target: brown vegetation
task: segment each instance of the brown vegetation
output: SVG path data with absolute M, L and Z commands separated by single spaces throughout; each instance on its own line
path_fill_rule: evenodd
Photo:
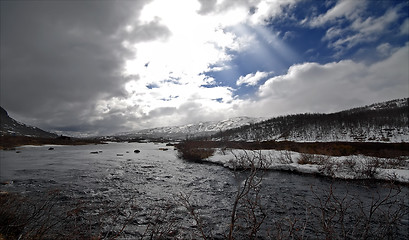
M 193 148 L 229 148 L 253 150 L 259 150 L 263 149 L 266 150 L 270 149 L 279 150 L 285 150 L 303 153 L 336 156 L 345 156 L 362 154 L 368 156 L 388 158 L 396 158 L 402 156 L 409 156 L 409 143 L 404 142 L 400 143 L 389 143 L 367 142 L 303 142 L 281 141 L 246 142 L 234 141 L 189 141 L 188 145 Z M 187 142 L 183 142 L 177 146 L 182 146 L 187 144 Z
M 43 145 L 47 144 L 60 145 L 77 145 L 98 144 L 102 144 L 103 142 L 97 139 L 75 139 L 66 137 L 50 138 L 43 138 L 23 136 L 0 136 L 0 150 L 3 149 L 5 150 L 12 149 L 19 146 L 28 145 Z
M 200 162 L 214 154 L 215 150 L 214 148 L 201 147 L 200 143 L 199 142 L 195 142 L 187 141 L 189 142 L 184 142 L 177 145 L 178 155 L 179 158 L 195 162 Z

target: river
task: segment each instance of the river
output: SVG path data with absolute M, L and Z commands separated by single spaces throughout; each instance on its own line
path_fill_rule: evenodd
M 53 150 L 49 150 L 50 146 L 23 146 L 14 151 L 0 151 L 0 191 L 17 194 L 41 202 L 46 202 L 51 199 L 59 204 L 47 213 L 52 214 L 75 209 L 75 224 L 69 223 L 69 228 L 78 227 L 77 231 L 72 230 L 71 235 L 75 235 L 87 228 L 88 234 L 104 238 L 135 239 L 165 236 L 169 238 L 197 239 L 202 237 L 202 231 L 206 236 L 223 239 L 228 235 L 232 210 L 239 186 L 243 186 L 250 171 L 236 172 L 218 165 L 193 163 L 179 159 L 173 147 L 152 143 L 110 143 L 101 145 L 69 146 L 52 146 Z M 408 215 L 409 197 L 409 188 L 405 186 L 391 185 L 386 183 L 343 181 L 326 178 L 275 171 L 262 172 L 258 171 L 253 181 L 261 180 L 238 204 L 235 226 L 233 234 L 237 239 L 245 239 L 249 237 L 284 239 L 291 237 L 309 239 L 336 238 L 376 238 L 407 239 L 409 235 L 409 219 Z M 250 230 L 256 228 L 253 235 Z M 58 196 L 51 198 L 52 193 Z M 137 148 L 140 152 L 134 153 Z

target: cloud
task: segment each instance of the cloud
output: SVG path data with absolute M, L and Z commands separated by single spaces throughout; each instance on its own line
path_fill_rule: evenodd
M 239 36 L 227 29 L 243 23 L 254 24 L 264 23 L 263 18 L 275 17 L 282 13 L 282 8 L 294 4 L 294 0 L 278 1 L 201 1 L 181 0 L 179 6 L 168 0 L 140 1 L 89 1 L 84 3 L 74 1 L 54 2 L 44 1 L 22 2 L 1 1 L 1 29 L 1 104 L 13 115 L 22 121 L 47 129 L 68 129 L 105 134 L 108 128 L 103 124 L 109 124 L 112 132 L 124 129 L 167 125 L 178 121 L 187 122 L 195 115 L 197 119 L 226 117 L 241 100 L 234 96 L 234 89 L 219 84 L 205 73 L 212 71 L 220 71 L 230 68 L 229 63 L 235 54 L 248 48 L 255 40 L 248 36 Z M 187 102 L 194 104 L 199 112 L 183 108 Z
M 198 11 L 199 14 L 207 14 L 213 11 L 214 11 L 215 5 L 216 7 L 217 0 L 199 0 L 200 4 L 200 9 Z
M 124 40 L 129 43 L 130 42 L 134 43 L 147 41 L 154 40 L 166 40 L 171 34 L 170 30 L 166 26 L 162 24 L 159 18 L 155 18 L 150 21 L 145 23 L 142 23 L 138 21 L 132 22 L 123 29 L 120 37 L 127 40 Z
M 227 19 L 227 21 L 223 22 L 232 25 L 243 23 L 254 25 L 267 25 L 271 20 L 284 14 L 284 9 L 292 6 L 301 0 L 224 0 L 220 1 L 212 0 L 199 0 L 200 4 L 200 8 L 199 13 L 205 15 L 219 15 L 223 14 Z
M 409 72 L 405 66 L 409 64 L 407 56 L 409 45 L 404 47 L 389 50 L 389 55 L 381 60 L 370 65 L 350 60 L 345 60 L 323 64 L 308 62 L 291 66 L 286 74 L 272 77 L 259 87 L 257 93 L 257 98 L 242 99 L 238 96 L 234 96 L 233 89 L 221 86 L 217 88 L 207 88 L 194 85 L 180 85 L 168 82 L 166 88 L 160 87 L 151 89 L 140 95 L 140 99 L 135 101 L 149 102 L 151 110 L 144 112 L 143 116 L 137 117 L 138 121 L 131 122 L 133 128 L 146 128 L 153 125 L 160 126 L 165 122 L 169 125 L 185 124 L 207 120 L 218 120 L 236 116 L 260 116 L 269 117 L 286 114 L 310 112 L 332 112 L 390 99 L 407 97 Z M 159 100 L 157 96 L 163 96 L 168 93 L 167 101 Z M 249 79 L 256 76 L 257 72 L 242 77 Z M 259 70 L 259 75 L 268 74 Z M 117 104 L 121 107 L 125 104 Z M 388 47 L 385 45 L 379 48 Z
M 339 18 L 356 19 L 358 15 L 359 17 L 359 12 L 361 12 L 363 8 L 364 9 L 366 5 L 366 1 L 346 0 L 339 0 L 335 6 L 327 11 L 327 12 L 318 16 L 314 18 L 309 21 L 309 25 L 313 27 L 319 27 L 335 21 L 341 19 Z
M 245 76 L 240 76 L 236 83 L 238 86 L 242 85 L 253 86 L 257 85 L 260 80 L 264 79 L 273 72 L 262 72 L 258 71 L 255 73 L 250 73 Z
M 368 15 L 368 10 L 369 6 L 368 1 L 342 0 L 339 0 L 334 7 L 330 8 L 327 12 L 319 15 L 305 22 L 311 27 L 315 28 L 319 27 L 324 28 L 331 24 L 322 40 L 328 42 L 328 46 L 338 51 L 337 56 L 341 55 L 346 50 L 356 46 L 361 43 L 374 42 L 381 38 L 383 36 L 390 34 L 400 34 L 389 29 L 389 26 L 393 24 L 403 16 L 402 11 L 404 4 L 397 4 L 396 6 L 387 8 L 383 15 Z
M 152 21 L 145 24 L 135 22 L 135 18 L 139 15 L 138 10 L 144 5 L 146 1 L 126 1 L 119 4 L 110 1 L 96 2 L 76 2 L 69 1 L 59 2 L 41 1 L 21 2 L 1 1 L 1 43 L 0 47 L 1 67 L 1 104 L 13 114 L 19 116 L 21 120 L 47 129 L 61 126 L 70 125 L 74 122 L 85 125 L 93 120 L 95 103 L 99 100 L 126 96 L 123 86 L 129 79 L 122 74 L 125 59 L 135 54 L 122 46 L 124 40 L 139 42 L 147 41 L 168 36 L 170 32 L 157 22 Z M 124 29 L 128 24 L 135 24 L 134 28 L 139 34 L 126 33 Z
M 392 48 L 391 44 L 387 43 L 383 43 L 383 44 L 378 45 L 376 49 L 381 56 L 386 56 L 390 55 L 390 53 L 392 49 Z
M 193 83 L 181 84 L 174 82 L 163 82 L 160 86 L 153 88 L 148 88 L 145 86 L 140 86 L 138 80 L 127 86 L 130 95 L 124 98 L 112 98 L 112 99 L 98 102 L 98 109 L 101 109 L 101 116 L 104 111 L 117 111 L 134 117 L 138 120 L 128 122 L 124 125 L 132 129 L 150 128 L 154 126 L 177 125 L 205 119 L 212 119 L 214 120 L 227 118 L 233 111 L 232 106 L 235 102 L 240 101 L 233 97 L 233 89 L 222 86 L 211 86 L 209 87 L 199 86 Z M 137 106 L 131 111 L 127 111 L 127 107 L 131 108 Z
M 264 108 L 266 115 L 306 112 L 331 112 L 349 108 L 352 106 L 359 106 L 379 101 L 406 97 L 409 90 L 409 71 L 407 67 L 409 63 L 408 56 L 409 44 L 399 49 L 392 54 L 387 58 L 381 61 L 368 66 L 364 64 L 350 60 L 346 60 L 324 64 L 314 63 L 306 63 L 295 65 L 289 68 L 287 74 L 274 77 L 266 81 L 259 89 L 258 94 L 260 98 L 257 102 L 252 101 L 246 109 L 250 112 L 257 112 Z M 254 109 L 255 105 L 259 109 Z
M 407 18 L 400 27 L 400 34 L 405 35 L 409 35 L 409 18 Z
M 384 31 L 387 27 L 389 25 L 397 20 L 399 16 L 398 12 L 399 8 L 400 7 L 395 7 L 397 8 L 391 8 L 386 11 L 385 14 L 377 18 L 369 17 L 362 19 L 364 18 L 356 18 L 353 22 L 351 26 L 352 29 L 366 35 L 370 35 L 376 33 L 378 33 Z
M 292 11 L 299 0 L 212 0 L 206 1 L 179 0 L 177 5 L 174 1 L 162 0 L 140 0 L 136 1 L 64 1 L 60 2 L 44 1 L 0 1 L 1 7 L 0 36 L 1 82 L 0 95 L 1 105 L 19 120 L 47 129 L 72 132 L 80 131 L 89 134 L 106 134 L 144 128 L 188 123 L 207 120 L 218 120 L 240 115 L 267 116 L 296 112 L 317 111 L 328 111 L 357 104 L 402 96 L 407 84 L 402 82 L 407 75 L 405 48 L 401 48 L 384 38 L 376 44 L 376 57 L 369 66 L 359 61 L 346 60 L 328 63 L 315 63 L 307 62 L 291 66 L 286 74 L 271 77 L 272 71 L 281 72 L 296 61 L 301 62 L 303 58 L 295 53 L 302 44 L 294 48 L 284 42 L 290 38 L 292 43 L 303 37 L 302 32 L 297 32 L 297 27 L 327 28 L 323 41 L 327 42 L 329 47 L 341 51 L 363 42 L 375 41 L 386 34 L 407 34 L 407 20 L 402 19 L 402 6 L 398 4 L 376 16 L 368 16 L 364 7 L 369 2 L 357 1 L 339 1 L 323 14 L 314 14 L 300 26 L 280 29 L 283 39 L 273 31 L 274 23 L 286 24 L 288 18 L 293 25 L 297 13 Z M 398 19 L 400 28 L 389 29 Z M 326 54 L 317 49 L 311 49 L 318 54 Z M 255 95 L 248 89 L 259 89 Z M 239 86 L 256 86 L 252 88 L 244 88 Z

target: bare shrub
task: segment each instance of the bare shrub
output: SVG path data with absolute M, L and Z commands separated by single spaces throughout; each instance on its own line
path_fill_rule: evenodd
M 335 161 L 329 156 L 322 156 L 319 161 L 319 166 L 318 168 L 319 172 L 327 176 L 335 177 L 336 173 L 340 168 L 340 164 Z
M 381 162 L 380 159 L 373 157 L 369 157 L 365 159 L 366 160 L 360 162 L 353 165 L 353 170 L 358 178 L 362 178 L 367 179 L 375 178 L 379 171 L 379 167 L 381 166 Z
M 212 234 L 211 232 L 207 233 L 207 231 L 205 229 L 205 225 L 203 222 L 202 218 L 195 208 L 193 204 L 191 203 L 190 196 L 181 193 L 178 197 L 179 202 L 185 207 L 188 212 L 193 218 L 197 226 L 197 229 L 199 233 L 199 237 L 205 240 L 207 239 L 211 239 L 212 238 Z
M 80 223 L 78 219 L 81 212 L 81 206 L 70 207 L 58 205 L 59 191 L 51 191 L 40 201 L 19 195 L 10 193 L 0 195 L 0 235 L 7 239 L 71 239 L 74 233 L 77 239 L 90 239 L 93 235 Z
M 306 164 L 323 165 L 327 163 L 331 157 L 329 156 L 313 154 L 301 153 L 299 158 L 297 162 L 302 165 Z
M 263 174 L 258 174 L 259 170 L 267 167 L 271 162 L 266 159 L 260 151 L 249 154 L 246 150 L 243 154 L 236 156 L 236 160 L 240 166 L 247 166 L 249 172 L 243 182 L 237 186 L 237 192 L 233 202 L 227 239 L 235 239 L 235 235 L 241 236 L 238 238 L 256 239 L 262 225 L 266 217 L 267 216 L 261 203 L 261 196 L 260 192 L 261 188 L 261 183 L 263 178 Z
M 231 153 L 234 155 L 234 159 L 230 160 L 231 165 L 232 165 L 234 170 L 247 169 L 266 169 L 271 165 L 272 161 L 272 156 L 263 154 L 261 150 L 245 151 L 245 150 L 237 154 L 233 152 Z
M 405 160 L 401 158 L 387 158 L 389 159 L 384 159 L 378 163 L 380 163 L 380 165 L 379 167 L 386 169 L 394 169 L 403 168 L 407 167 L 407 164 Z
M 309 209 L 306 209 L 305 214 L 305 218 L 303 219 L 298 219 L 297 217 L 291 216 L 287 216 L 278 220 L 274 222 L 274 227 L 273 225 L 267 235 L 271 239 L 280 239 L 278 240 L 287 239 L 304 239 L 306 235 L 307 225 L 308 227 L 310 215 Z
M 292 153 L 290 151 L 286 150 L 282 151 L 280 151 L 280 155 L 281 156 L 277 157 L 278 162 L 282 164 L 291 164 L 293 161 L 292 157 Z
M 178 219 L 172 211 L 176 207 L 175 203 L 171 202 L 167 202 L 161 206 L 157 206 L 150 212 L 149 217 L 148 223 L 143 234 L 140 239 L 168 239 L 175 238 L 179 233 L 178 229 L 181 227 Z
M 332 184 L 326 189 L 311 189 L 314 198 L 297 204 L 305 207 L 305 215 L 292 216 L 288 215 L 269 222 L 266 221 L 267 217 L 274 217 L 268 215 L 263 203 L 262 184 L 264 173 L 259 167 L 265 166 L 263 162 L 266 158 L 260 151 L 249 152 L 245 151 L 241 154 L 236 154 L 236 161 L 235 175 L 239 179 L 239 174 L 244 177 L 237 186 L 237 190 L 232 200 L 230 216 L 228 222 L 228 228 L 225 235 L 225 239 L 262 239 L 266 238 L 277 239 L 305 239 L 310 237 L 318 239 L 393 239 L 407 237 L 407 233 L 404 232 L 409 211 L 409 207 L 407 203 L 407 194 L 404 194 L 398 186 L 391 184 L 386 187 L 382 186 L 377 192 L 368 198 L 362 198 L 348 191 L 348 187 L 342 191 L 336 191 Z M 194 220 L 196 224 L 194 239 L 213 239 L 213 235 L 206 225 L 196 208 L 187 195 L 181 194 L 179 198 L 179 203 L 186 208 L 188 213 Z M 150 226 L 151 239 L 164 238 L 177 238 L 181 235 L 172 235 L 177 225 L 170 225 L 166 228 L 159 229 Z M 325 168 L 342 167 L 330 158 L 319 157 L 313 161 L 318 162 Z M 166 217 L 161 221 L 173 222 L 177 220 Z M 356 168 L 357 164 L 350 162 L 351 168 Z M 376 166 L 377 162 L 373 162 L 371 166 Z M 245 163 L 246 168 L 240 167 Z
M 227 147 L 221 147 L 218 152 L 218 153 L 222 155 L 226 155 L 228 151 Z
M 379 159 L 374 157 L 371 157 L 367 160 L 369 161 L 366 161 L 362 170 L 362 174 L 367 177 L 369 178 L 373 178 L 378 174 L 379 168 L 381 165 L 381 163 Z
M 309 164 L 318 165 L 318 171 L 322 174 L 326 176 L 328 176 L 335 177 L 335 173 L 337 172 L 341 165 L 334 161 L 333 160 L 331 156 L 322 155 L 310 154 L 302 153 L 299 159 L 298 160 L 298 164 Z
M 371 197 L 370 201 L 363 201 L 347 191 L 342 195 L 338 195 L 334 193 L 332 184 L 329 189 L 325 189 L 319 196 L 313 188 L 312 191 L 315 196 L 315 201 L 309 204 L 313 218 L 319 219 L 319 225 L 313 224 L 309 227 L 313 229 L 317 238 L 334 239 L 395 239 L 402 235 L 404 229 L 400 229 L 399 225 L 404 218 L 409 214 L 409 206 L 405 203 L 407 195 L 401 193 L 401 189 L 393 185 L 383 188 Z
M 356 159 L 355 159 L 351 157 L 347 158 L 343 163 L 343 166 L 345 166 L 347 170 L 352 171 L 350 172 L 355 172 L 356 170 L 357 163 Z
M 301 153 L 300 156 L 297 161 L 299 165 L 300 164 L 302 165 L 307 164 L 316 164 L 316 162 L 314 158 L 314 155 L 313 154 Z
M 131 205 L 130 201 L 126 201 L 117 205 L 113 206 L 102 203 L 101 205 L 87 202 L 67 202 L 66 197 L 58 190 L 52 190 L 38 196 L 24 196 L 12 193 L 0 194 L 0 235 L 7 239 L 111 239 L 115 239 L 122 234 L 125 228 L 133 217 L 135 211 L 131 211 L 127 214 L 120 210 L 127 206 Z

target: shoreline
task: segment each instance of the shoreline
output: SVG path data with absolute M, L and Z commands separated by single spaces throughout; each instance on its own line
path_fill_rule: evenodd
M 81 145 L 102 144 L 106 144 L 105 142 L 98 139 L 89 139 L 69 138 L 65 137 L 63 138 L 59 137 L 55 138 L 42 138 L 38 137 L 20 136 L 0 136 L 0 150 L 10 150 L 12 151 L 17 149 L 15 148 L 29 145 L 34 146 L 38 146 L 53 145 L 57 146 L 66 145 Z

